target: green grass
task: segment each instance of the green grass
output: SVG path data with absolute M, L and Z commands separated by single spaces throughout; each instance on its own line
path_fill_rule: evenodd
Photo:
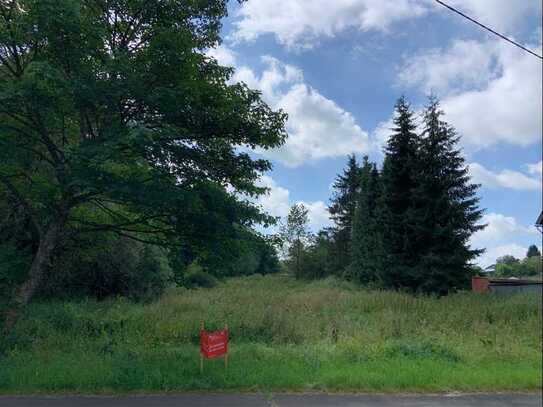
M 194 390 L 275 390 L 382 391 L 523 391 L 540 389 L 542 378 L 542 322 L 541 297 L 536 295 L 517 295 L 509 297 L 463 293 L 437 299 L 390 292 L 367 291 L 332 279 L 308 283 L 281 276 L 255 276 L 231 280 L 209 290 L 174 289 L 156 303 L 146 305 L 134 304 L 124 300 L 33 303 L 10 338 L 4 338 L 0 355 L 0 393 L 79 392 L 83 393 L 156 392 Z M 219 328 L 227 321 L 231 331 L 229 366 L 226 372 L 222 359 L 206 361 L 204 375 L 199 373 L 198 328 L 202 318 L 209 328 Z

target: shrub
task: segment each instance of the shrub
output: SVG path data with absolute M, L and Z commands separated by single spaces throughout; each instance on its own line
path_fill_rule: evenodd
M 55 258 L 45 285 L 40 291 L 40 296 L 68 298 L 89 296 L 99 299 L 114 296 L 124 296 L 136 301 L 147 301 L 155 299 L 162 294 L 167 286 L 171 284 L 172 278 L 172 271 L 167 259 L 165 251 L 158 247 L 148 245 L 126 238 L 104 233 L 68 243 L 64 248 Z
M 11 243 L 6 242 L 0 244 L 0 310 L 2 307 L 2 303 L 8 300 L 11 296 L 12 289 L 23 282 L 28 272 L 31 262 L 31 255 L 26 251 L 18 249 Z
M 186 273 L 183 280 L 183 285 L 187 288 L 196 288 L 200 287 L 205 288 L 211 288 L 217 285 L 218 281 L 215 277 L 208 273 L 204 271 L 202 267 L 196 262 L 194 262 L 187 267 Z

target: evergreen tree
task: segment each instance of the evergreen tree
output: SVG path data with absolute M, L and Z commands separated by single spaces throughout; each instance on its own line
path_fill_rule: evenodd
M 386 287 L 397 288 L 413 285 L 413 269 L 417 263 L 417 257 L 411 246 L 416 234 L 408 219 L 414 203 L 414 191 L 417 179 L 416 169 L 418 156 L 417 151 L 419 138 L 415 132 L 416 126 L 414 119 L 414 114 L 405 98 L 402 96 L 395 105 L 395 112 L 393 133 L 390 137 L 386 146 L 382 174 L 382 197 L 380 201 L 380 221 L 383 238 L 383 249 L 384 253 L 383 264 L 382 282 Z
M 529 246 L 526 256 L 526 258 L 535 257 L 541 257 L 541 253 L 536 245 L 533 245 Z
M 374 282 L 380 280 L 382 272 L 382 250 L 380 216 L 379 210 L 380 190 L 380 176 L 375 164 L 368 161 L 368 157 L 365 156 L 361 170 L 360 185 L 353 225 L 352 244 L 352 262 L 350 266 L 349 273 L 354 279 L 362 283 Z
M 353 153 L 348 159 L 347 165 L 342 174 L 338 175 L 333 185 L 334 193 L 328 210 L 335 225 L 331 232 L 334 243 L 334 256 L 336 260 L 336 266 L 341 271 L 345 269 L 351 262 L 351 250 L 352 228 L 356 205 L 357 194 L 360 184 L 360 168 Z
M 469 170 L 457 145 L 459 139 L 453 127 L 441 120 L 443 114 L 436 99 L 431 97 L 424 114 L 424 128 L 421 139 L 417 164 L 417 183 L 414 191 L 415 207 L 408 215 L 405 220 L 416 233 L 412 237 L 410 248 L 416 257 L 417 262 L 407 287 L 413 290 L 441 295 L 453 290 L 467 286 L 471 275 L 470 261 L 483 251 L 469 248 L 468 241 L 472 233 L 484 227 L 478 224 L 483 211 L 478 208 L 479 199 L 476 195 L 479 186 L 470 182 Z

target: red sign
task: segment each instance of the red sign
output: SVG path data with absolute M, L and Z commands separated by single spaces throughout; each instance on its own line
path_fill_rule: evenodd
M 211 358 L 220 356 L 227 353 L 228 347 L 228 332 L 227 328 L 222 330 L 213 332 L 208 332 L 204 330 L 200 330 L 200 351 L 202 355 L 207 358 Z
M 489 282 L 488 278 L 482 277 L 472 277 L 472 291 L 477 292 L 483 292 L 488 291 Z

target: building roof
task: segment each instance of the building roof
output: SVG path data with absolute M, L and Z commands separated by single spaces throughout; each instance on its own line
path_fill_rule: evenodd
M 543 226 L 543 211 L 542 211 L 537 219 L 536 224 L 538 226 Z

